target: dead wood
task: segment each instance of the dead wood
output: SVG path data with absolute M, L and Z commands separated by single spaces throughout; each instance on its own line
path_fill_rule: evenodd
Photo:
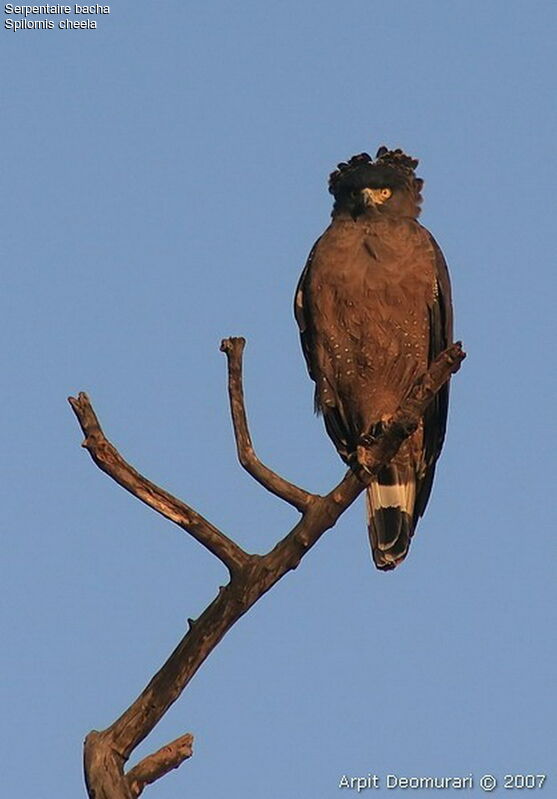
M 237 620 L 280 579 L 289 571 L 296 568 L 303 556 L 338 519 L 364 489 L 374 474 L 391 460 L 402 443 L 415 429 L 428 404 L 442 386 L 459 367 L 465 356 L 460 343 L 453 344 L 432 363 L 430 369 L 416 384 L 382 434 L 359 447 L 358 460 L 365 465 L 365 471 L 348 471 L 340 483 L 324 496 L 313 494 L 291 483 L 261 463 L 254 451 L 248 426 L 242 386 L 242 360 L 245 343 L 244 338 L 227 338 L 220 344 L 227 357 L 230 404 L 239 461 L 250 474 L 268 490 L 296 507 L 302 514 L 296 525 L 265 555 L 249 554 L 191 507 L 144 477 L 126 462 L 105 436 L 88 397 L 83 393 L 69 399 L 85 437 L 83 444 L 98 467 L 135 496 L 189 533 L 227 566 L 231 578 L 197 620 L 189 620 L 189 630 L 161 668 L 130 707 L 103 732 L 93 731 L 86 737 L 84 748 L 85 781 L 90 799 L 136 799 L 143 789 L 191 756 L 193 736 L 188 733 L 149 756 L 126 772 L 125 766 L 134 749 L 151 731 L 184 689 L 206 658 Z

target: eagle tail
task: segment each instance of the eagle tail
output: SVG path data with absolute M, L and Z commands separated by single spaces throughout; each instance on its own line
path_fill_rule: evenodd
M 367 520 L 373 560 L 379 570 L 391 570 L 404 560 L 408 552 L 416 521 L 414 514 L 416 494 L 416 476 L 412 469 L 401 469 L 391 465 L 382 469 L 368 487 L 366 493 Z

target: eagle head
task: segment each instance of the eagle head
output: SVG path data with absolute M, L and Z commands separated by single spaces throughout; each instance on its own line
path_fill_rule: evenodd
M 417 178 L 414 171 L 419 161 L 407 155 L 400 149 L 391 151 L 384 147 L 380 147 L 374 160 L 366 153 L 353 156 L 349 161 L 340 163 L 337 168 L 329 177 L 329 190 L 335 199 L 332 215 L 348 214 L 355 219 L 365 214 L 372 215 L 384 213 L 391 215 L 417 218 L 420 212 L 422 179 Z

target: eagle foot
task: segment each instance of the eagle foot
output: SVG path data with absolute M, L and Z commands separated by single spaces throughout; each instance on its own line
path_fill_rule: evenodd
M 358 466 L 366 472 L 370 472 L 368 465 L 370 453 L 369 451 L 373 442 L 371 441 L 370 437 L 366 436 L 365 438 L 370 439 L 369 443 L 359 443 L 356 450 L 355 457 L 356 462 Z M 359 442 L 362 442 L 363 437 L 361 437 Z
M 358 441 L 358 447 L 368 448 L 372 446 L 377 440 L 377 436 L 371 433 L 361 435 Z
M 390 420 L 390 416 L 376 422 L 371 426 L 369 431 L 359 437 L 356 451 L 354 454 L 356 462 L 364 471 L 369 472 L 369 464 L 370 460 L 369 451 L 386 431 L 389 426 Z
M 374 431 L 362 435 L 359 437 L 355 455 L 357 464 L 365 471 L 368 471 L 369 452 L 378 439 L 374 429 L 371 429 Z
M 368 432 L 360 436 L 358 442 L 358 446 L 368 448 L 374 445 L 381 436 L 385 433 L 390 421 L 390 417 L 378 421 L 372 424 Z

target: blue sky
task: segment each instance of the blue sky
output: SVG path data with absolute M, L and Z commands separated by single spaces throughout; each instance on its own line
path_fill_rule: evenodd
M 308 251 L 328 222 L 331 203 L 325 180 L 338 161 L 380 145 L 401 146 L 418 157 L 425 182 L 423 219 L 445 251 L 452 275 L 458 336 L 470 355 L 453 384 L 448 436 L 430 503 L 407 560 L 395 573 L 380 574 L 371 565 L 362 504 L 357 502 L 301 563 L 233 628 L 137 755 L 144 755 L 188 730 L 196 735 L 195 757 L 145 792 L 154 797 L 336 798 L 341 775 L 549 774 L 546 796 L 555 791 L 555 637 L 554 368 L 555 4 L 550 2 L 301 2 L 115 2 L 94 31 L 2 31 L 3 323 L 4 649 L 2 686 L 5 796 L 69 799 L 82 794 L 81 742 L 91 728 L 103 729 L 133 700 L 225 578 L 224 568 L 189 537 L 132 498 L 96 469 L 86 454 L 66 396 L 87 389 L 108 435 L 137 469 L 191 503 L 250 551 L 267 551 L 298 516 L 255 484 L 236 464 L 225 392 L 225 363 L 217 344 L 226 335 L 246 335 L 245 379 L 251 429 L 261 458 L 286 476 L 313 491 L 326 492 L 344 471 L 312 408 L 312 395 L 291 311 L 292 294 Z

